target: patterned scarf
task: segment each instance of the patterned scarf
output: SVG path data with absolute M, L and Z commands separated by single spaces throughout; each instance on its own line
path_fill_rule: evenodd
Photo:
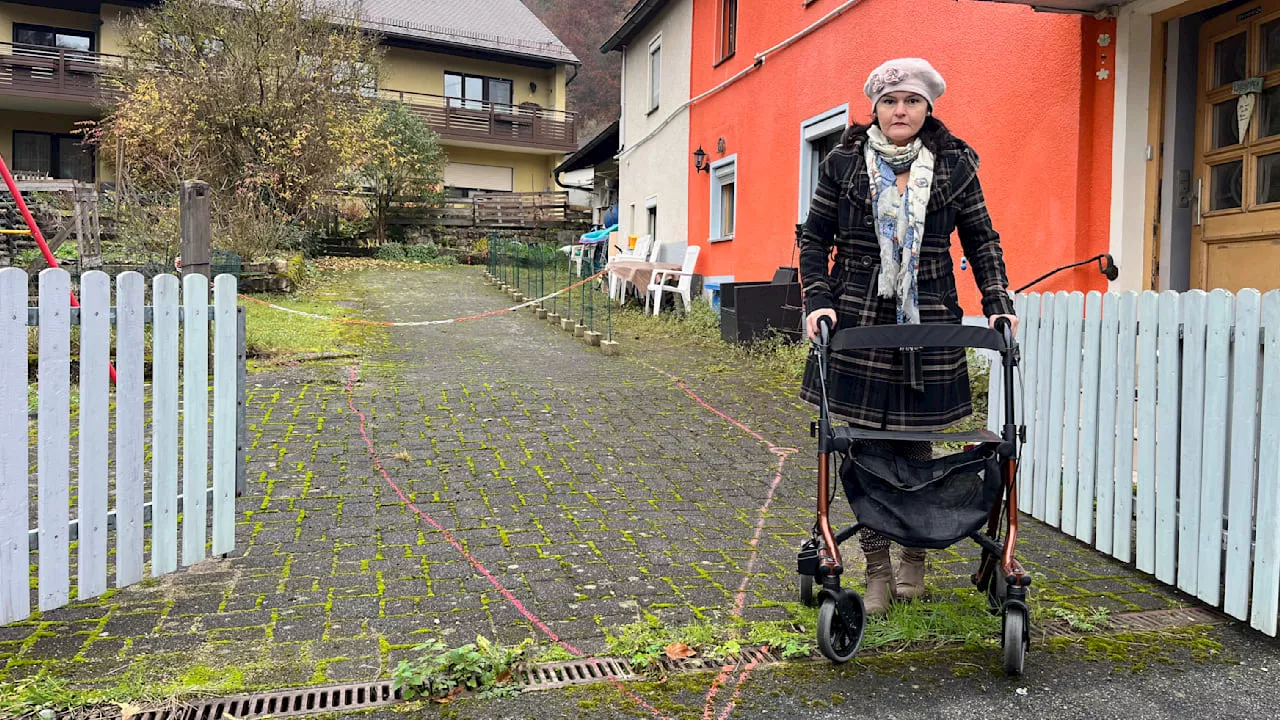
M 934 177 L 934 157 L 918 137 L 906 146 L 898 146 L 892 143 L 876 125 L 868 129 L 865 158 L 870 179 L 871 196 L 876 218 L 875 224 L 880 250 L 881 266 L 878 284 L 880 298 L 897 298 L 897 324 L 916 324 L 920 323 L 917 281 L 919 255 L 925 217 Z M 896 173 L 910 168 L 905 197 L 897 190 Z

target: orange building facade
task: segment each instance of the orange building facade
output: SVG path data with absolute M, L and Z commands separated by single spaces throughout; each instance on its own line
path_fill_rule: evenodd
M 778 267 L 798 265 L 794 226 L 805 216 L 817 164 L 848 122 L 868 122 L 872 108 L 861 90 L 868 72 L 886 59 L 911 55 L 928 59 L 947 80 L 947 90 L 937 103 L 935 114 L 976 150 L 982 160 L 980 176 L 995 227 L 1001 234 L 1011 287 L 1017 287 L 1052 269 L 1108 251 L 1111 200 L 1115 22 L 1085 16 L 1038 13 L 1027 7 L 965 0 L 862 0 L 694 0 L 689 113 L 689 242 L 703 246 L 696 272 L 713 282 L 768 280 Z M 1107 283 L 1094 265 L 1064 272 L 1035 286 L 1037 290 L 1105 290 Z M 960 299 L 968 315 L 981 312 L 975 285 L 959 277 Z M 705 152 L 704 171 L 695 169 L 694 151 Z M 958 268 L 959 242 L 952 240 Z

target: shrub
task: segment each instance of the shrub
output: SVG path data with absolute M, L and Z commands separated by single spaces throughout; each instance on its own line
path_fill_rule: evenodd
M 422 244 L 409 245 L 405 249 L 405 255 L 408 260 L 421 263 L 435 263 L 438 259 L 439 250 L 434 242 L 429 241 Z
M 380 260 L 403 261 L 406 259 L 405 247 L 397 243 L 386 243 L 379 248 L 375 257 Z

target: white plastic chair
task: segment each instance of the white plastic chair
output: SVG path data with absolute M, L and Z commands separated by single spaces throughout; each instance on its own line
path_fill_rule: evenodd
M 648 262 L 650 257 L 651 243 L 652 238 L 649 234 L 638 238 L 634 249 L 622 250 L 610 259 L 610 263 L 625 261 L 631 261 Z M 609 297 L 618 302 L 622 301 L 626 284 L 621 277 L 611 272 L 609 276 Z
M 652 298 L 653 306 L 653 314 L 658 316 L 662 303 L 662 292 L 668 292 L 678 294 L 682 297 L 686 313 L 691 312 L 691 290 L 693 273 L 700 250 L 700 246 L 692 245 L 687 248 L 680 270 L 662 269 L 655 270 L 646 295 L 646 312 L 648 308 L 648 303 Z M 678 282 L 674 285 L 667 285 L 666 281 L 672 278 L 678 278 Z

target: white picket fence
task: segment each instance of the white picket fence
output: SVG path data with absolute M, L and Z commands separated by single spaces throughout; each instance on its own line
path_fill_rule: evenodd
M 71 278 L 64 269 L 46 269 L 39 275 L 39 308 L 28 308 L 28 282 L 25 270 L 0 269 L 0 626 L 32 615 L 31 566 L 37 567 L 36 606 L 43 612 L 70 603 L 71 543 L 75 542 L 76 599 L 82 602 L 107 590 L 109 568 L 114 566 L 116 588 L 141 581 L 148 558 L 153 578 L 178 569 L 179 515 L 183 566 L 234 549 L 243 381 L 243 324 L 238 315 L 236 278 L 227 274 L 214 279 L 212 307 L 207 277 L 155 276 L 152 286 L 153 306 L 144 305 L 144 276 L 130 271 L 117 277 L 113 307 L 110 277 L 102 272 L 86 272 L 80 280 L 82 308 L 70 307 Z M 31 465 L 28 414 L 28 326 L 38 326 L 38 414 L 35 428 L 36 528 L 30 528 Z M 80 327 L 78 445 L 76 473 L 71 473 L 70 346 L 72 325 Z M 211 320 L 213 336 L 212 478 L 209 466 L 209 337 Z M 152 378 L 144 378 L 144 325 L 153 325 Z M 145 400 L 150 398 L 150 474 L 144 457 Z M 117 382 L 113 388 L 109 378 L 112 326 L 115 332 Z M 212 509 L 212 543 L 205 542 Z
M 1228 613 L 1275 637 L 1280 591 L 1280 292 L 1214 292 L 1028 294 L 1016 299 L 1022 360 L 1022 386 L 1015 396 L 1027 435 L 1018 474 L 1019 509 Z M 992 373 L 990 428 L 999 429 L 1003 394 L 998 373 Z

